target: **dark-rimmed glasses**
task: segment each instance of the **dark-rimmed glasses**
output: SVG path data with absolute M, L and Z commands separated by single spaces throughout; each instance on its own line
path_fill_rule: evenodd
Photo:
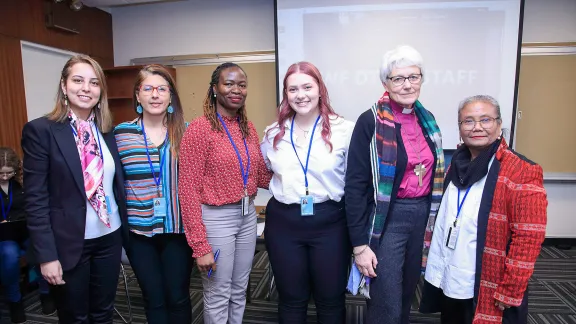
M 400 86 L 404 84 L 407 79 L 411 84 L 415 84 L 420 82 L 422 78 L 422 74 L 414 74 L 407 77 L 399 76 L 388 77 L 388 78 L 392 83 L 392 84 L 396 86 Z

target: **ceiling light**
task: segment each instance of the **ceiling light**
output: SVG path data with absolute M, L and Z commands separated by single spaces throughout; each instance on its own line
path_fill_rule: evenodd
M 83 5 L 82 1 L 80 0 L 71 0 L 70 5 L 70 9 L 75 10 L 73 11 L 78 11 L 82 9 Z

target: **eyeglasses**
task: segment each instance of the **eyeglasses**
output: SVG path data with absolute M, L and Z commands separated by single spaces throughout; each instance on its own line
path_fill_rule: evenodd
M 500 118 L 486 117 L 484 117 L 477 121 L 473 119 L 468 119 L 458 122 L 459 126 L 461 126 L 463 130 L 469 131 L 474 129 L 476 123 L 480 123 L 481 127 L 486 130 L 491 129 L 494 125 L 495 121 L 500 120 Z
M 0 172 L 0 176 L 9 177 L 9 176 L 13 176 L 17 173 L 15 171 L 12 171 L 8 172 Z
M 166 85 L 162 85 L 154 87 L 155 86 L 147 85 L 143 85 L 140 90 L 142 92 L 147 95 L 153 95 L 151 94 L 155 91 L 153 90 L 157 90 L 158 94 L 161 95 L 165 95 L 169 93 L 170 91 L 170 87 Z
M 407 79 L 411 84 L 415 84 L 420 82 L 422 78 L 422 74 L 414 74 L 407 77 L 400 76 L 396 76 L 387 78 L 387 79 L 391 80 L 392 84 L 396 86 L 400 86 L 404 84 Z

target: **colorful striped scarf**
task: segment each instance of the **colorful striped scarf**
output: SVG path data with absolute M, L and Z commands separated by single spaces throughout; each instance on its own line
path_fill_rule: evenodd
M 375 117 L 375 130 L 370 147 L 374 189 L 376 206 L 370 230 L 370 245 L 373 250 L 378 247 L 390 206 L 391 197 L 396 170 L 397 154 L 397 146 L 394 116 L 390 106 L 390 99 L 386 91 L 380 100 L 371 108 Z M 437 213 L 442 198 L 444 175 L 444 159 L 441 134 L 433 115 L 422 106 L 417 100 L 414 105 L 416 116 L 423 128 L 423 132 L 434 144 L 434 149 L 437 161 L 434 176 L 431 201 L 431 206 L 426 229 L 424 241 L 422 267 L 425 268 Z

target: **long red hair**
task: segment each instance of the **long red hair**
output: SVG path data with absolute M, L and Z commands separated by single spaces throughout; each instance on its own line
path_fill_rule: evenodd
M 290 75 L 297 73 L 302 73 L 308 75 L 313 78 L 318 85 L 320 98 L 318 103 L 319 107 L 319 112 L 322 117 L 322 138 L 329 147 L 332 152 L 333 147 L 330 141 L 331 134 L 330 121 L 330 116 L 338 116 L 331 107 L 327 88 L 317 67 L 308 62 L 299 62 L 291 65 L 287 71 L 283 81 L 283 97 L 278 110 L 278 124 L 279 130 L 278 134 L 274 137 L 273 146 L 275 149 L 277 144 L 284 135 L 285 133 L 285 121 L 294 117 L 295 111 L 289 106 L 287 95 L 287 80 Z

